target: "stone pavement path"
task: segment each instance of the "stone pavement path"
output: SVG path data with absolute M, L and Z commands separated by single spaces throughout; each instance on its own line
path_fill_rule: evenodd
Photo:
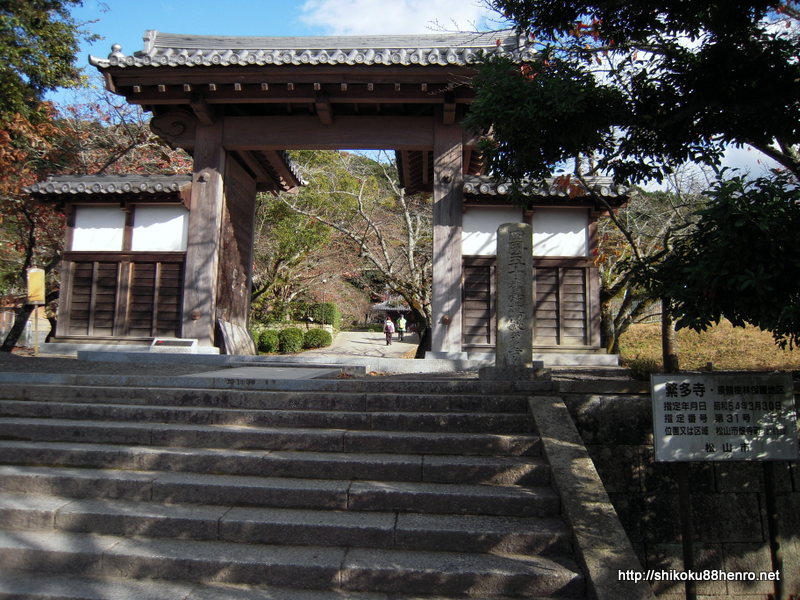
M 395 333 L 392 345 L 386 345 L 385 334 L 379 332 L 359 331 L 351 332 L 345 331 L 339 333 L 331 346 L 303 352 L 301 356 L 324 357 L 336 356 L 398 358 L 408 357 L 412 359 L 419 342 L 418 334 L 405 334 L 403 342 L 399 342 Z
M 219 369 L 215 365 L 203 364 L 147 364 L 144 373 L 142 365 L 134 363 L 100 362 L 81 361 L 71 358 L 0 353 L 0 372 L 37 373 L 57 373 L 115 375 L 127 375 L 174 376 L 193 374 L 203 374 Z M 407 334 L 403 342 L 399 342 L 395 333 L 393 344 L 386 346 L 385 335 L 380 332 L 340 332 L 330 347 L 302 352 L 301 356 L 317 357 L 323 360 L 327 357 L 333 356 L 403 358 L 405 356 L 412 358 L 418 344 L 418 336 L 414 334 Z M 292 355 L 285 355 L 289 363 Z

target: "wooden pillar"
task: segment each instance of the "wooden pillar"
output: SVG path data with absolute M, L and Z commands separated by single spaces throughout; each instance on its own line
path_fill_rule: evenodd
M 198 344 L 202 346 L 213 345 L 214 340 L 218 267 L 224 196 L 225 151 L 222 145 L 223 126 L 221 120 L 210 125 L 197 124 L 194 151 L 194 162 L 187 249 L 184 278 L 182 327 L 182 338 L 198 338 Z
M 462 247 L 463 159 L 463 132 L 458 124 L 444 125 L 442 114 L 438 114 L 434 125 L 433 236 L 432 311 L 432 353 L 462 353 Z

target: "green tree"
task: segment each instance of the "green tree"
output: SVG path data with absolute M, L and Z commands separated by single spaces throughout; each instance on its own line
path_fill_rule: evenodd
M 92 40 L 97 38 L 80 29 L 81 25 L 70 16 L 70 8 L 82 5 L 82 0 L 3 0 L 0 4 L 0 89 L 4 90 L 0 98 L 0 123 L 6 123 L 17 114 L 28 120 L 38 121 L 49 118 L 47 112 L 41 103 L 46 92 L 63 87 L 75 87 L 81 84 L 80 70 L 75 63 L 80 39 Z
M 676 241 L 669 256 L 662 263 L 647 271 L 643 279 L 650 283 L 654 294 L 672 299 L 675 311 L 679 314 L 677 327 L 688 327 L 700 331 L 725 318 L 738 327 L 750 323 L 771 332 L 780 345 L 794 347 L 800 342 L 800 253 L 797 249 L 797 233 L 800 229 L 800 191 L 786 174 L 773 178 L 761 178 L 751 182 L 740 176 L 718 183 L 709 193 L 710 203 L 698 213 L 699 218 L 694 235 Z
M 653 308 L 659 297 L 640 281 L 641 268 L 653 268 L 668 256 L 675 241 L 692 234 L 697 219 L 694 212 L 708 201 L 706 197 L 693 191 L 688 182 L 683 179 L 675 181 L 670 192 L 648 192 L 638 189 L 634 190 L 627 205 L 606 219 L 600 220 L 598 229 L 599 247 L 594 263 L 599 267 L 600 287 L 601 330 L 606 349 L 613 354 L 619 353 L 620 336 L 633 324 L 654 312 Z
M 393 165 L 373 160 L 361 155 L 343 152 L 301 152 L 294 155 L 310 185 L 298 195 L 281 195 L 280 199 L 294 211 L 328 227 L 337 234 L 333 239 L 351 254 L 358 257 L 359 264 L 354 266 L 364 275 L 361 280 L 372 285 L 372 294 L 379 295 L 387 290 L 402 297 L 409 307 L 418 326 L 421 339 L 431 322 L 430 296 L 432 263 L 432 212 L 430 202 L 422 197 L 408 197 L 400 186 Z
M 727 144 L 750 145 L 772 158 L 796 176 L 800 175 L 800 61 L 796 60 L 800 49 L 800 12 L 797 1 L 749 0 L 722 3 L 715 0 L 647 0 L 633 2 L 566 0 L 493 0 L 492 4 L 510 19 L 536 52 L 528 60 L 519 62 L 507 57 L 491 57 L 480 67 L 476 82 L 477 96 L 466 122 L 475 129 L 493 134 L 484 146 L 492 173 L 513 179 L 545 177 L 558 162 L 580 155 L 594 157 L 593 170 L 612 173 L 618 181 L 638 182 L 651 178 L 661 179 L 686 161 L 717 165 Z
M 326 264 L 326 251 L 330 248 L 331 232 L 329 228 L 317 221 L 294 211 L 276 197 L 260 193 L 256 211 L 256 237 L 254 245 L 253 291 L 251 295 L 253 319 L 257 321 L 283 320 L 287 317 L 290 303 L 310 290 L 328 276 L 328 270 L 324 268 Z

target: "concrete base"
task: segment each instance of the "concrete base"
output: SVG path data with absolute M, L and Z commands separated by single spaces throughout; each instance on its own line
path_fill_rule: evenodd
M 124 354 L 133 353 L 150 353 L 150 344 L 122 344 L 78 343 L 60 343 L 50 342 L 42 345 L 39 351 L 41 355 L 60 356 L 77 356 L 83 352 L 99 352 L 111 354 L 120 353 Z M 205 355 L 219 355 L 219 348 L 211 346 L 197 346 L 196 350 L 197 354 L 193 354 L 190 356 Z M 167 353 L 159 353 L 160 357 Z
M 304 367 L 341 368 L 343 372 L 355 375 L 365 374 L 370 372 L 387 373 L 443 373 L 475 370 L 482 366 L 490 366 L 484 361 L 429 359 L 421 360 L 396 358 L 316 356 L 273 356 L 220 355 L 154 354 L 143 352 L 98 351 L 82 350 L 77 353 L 78 359 L 90 362 L 112 362 L 145 364 L 198 364 L 221 368 L 250 366 L 275 367 L 304 366 Z
M 468 360 L 470 358 L 467 352 L 439 352 L 427 351 L 425 354 L 425 359 L 428 360 L 432 359 L 435 360 L 461 360 L 459 361 Z
M 551 373 L 549 369 L 545 369 L 542 361 L 533 361 L 533 365 L 531 368 L 523 367 L 495 367 L 489 366 L 479 368 L 479 378 L 487 380 L 512 380 L 517 381 L 522 380 L 526 381 L 543 380 L 549 380 Z
M 564 353 L 552 352 L 538 353 L 534 352 L 533 357 L 534 362 L 540 362 L 544 363 L 545 367 L 568 366 L 591 367 L 614 367 L 619 366 L 619 355 L 615 354 L 597 353 L 588 352 Z M 483 362 L 487 362 L 493 365 L 495 364 L 495 357 L 494 353 L 468 353 L 468 359 Z

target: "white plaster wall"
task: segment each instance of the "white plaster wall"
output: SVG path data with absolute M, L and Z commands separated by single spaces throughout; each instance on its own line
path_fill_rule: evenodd
M 131 251 L 183 251 L 187 250 L 188 222 L 188 211 L 182 206 L 177 205 L 159 206 L 136 205 L 134 213 L 134 224 L 131 245 Z
M 125 221 L 125 213 L 117 206 L 76 206 L 75 211 L 75 226 L 73 232 L 71 251 L 118 251 L 122 250 Z
M 523 216 L 521 208 L 513 207 L 468 207 L 463 215 L 462 230 L 462 255 L 496 255 L 497 228 L 504 223 L 517 222 L 523 222 Z
M 588 230 L 589 220 L 588 209 L 580 208 L 534 208 L 532 221 L 533 225 L 533 256 L 544 256 L 579 257 L 588 255 Z

